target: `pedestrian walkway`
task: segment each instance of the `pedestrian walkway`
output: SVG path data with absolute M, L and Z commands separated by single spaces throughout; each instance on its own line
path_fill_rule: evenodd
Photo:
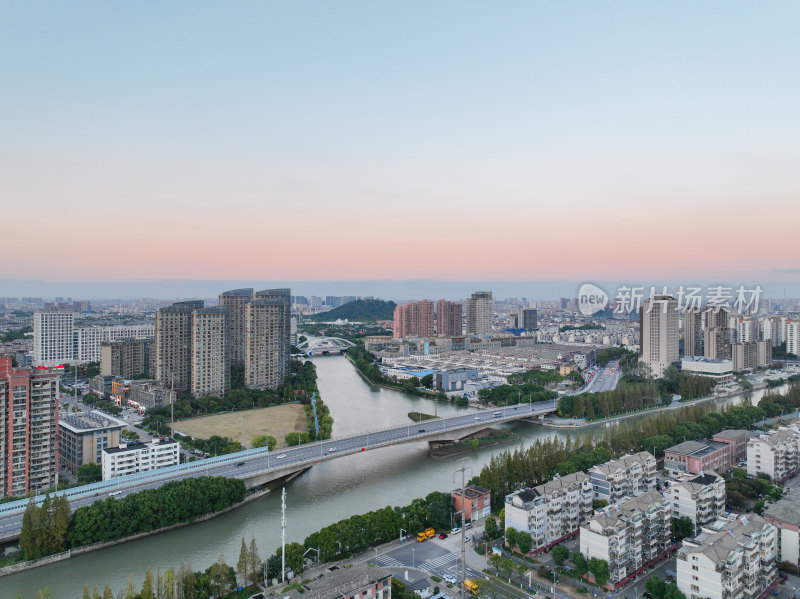
M 432 573 L 436 571 L 436 569 L 443 567 L 459 559 L 458 552 L 452 551 L 446 554 L 433 559 L 425 560 L 420 567 L 425 570 Z

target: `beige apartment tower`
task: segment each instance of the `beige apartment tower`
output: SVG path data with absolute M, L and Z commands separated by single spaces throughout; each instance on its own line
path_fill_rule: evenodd
M 641 336 L 640 353 L 641 361 L 648 365 L 654 378 L 661 378 L 666 368 L 680 361 L 679 350 L 679 317 L 677 300 L 670 295 L 655 295 L 644 301 L 640 314 L 640 328 Z
M 245 345 L 245 361 L 244 374 L 246 387 L 253 389 L 276 389 L 282 384 L 285 376 L 283 365 L 289 359 L 283 357 L 284 347 L 282 336 L 285 324 L 284 319 L 284 302 L 281 298 L 256 299 L 246 306 L 247 334 Z
M 254 300 L 274 300 L 280 307 L 280 320 L 278 332 L 279 353 L 277 366 L 281 384 L 284 378 L 289 375 L 290 369 L 291 345 L 291 290 L 287 288 L 281 288 L 277 289 L 269 289 L 256 292 L 254 296 Z
M 191 385 L 191 392 L 194 397 L 211 396 L 221 397 L 230 390 L 230 370 L 229 311 L 228 306 L 216 306 L 196 309 L 192 315 Z
M 156 313 L 154 349 L 155 355 L 155 378 L 166 385 L 171 386 L 177 391 L 185 391 L 191 389 L 192 343 L 192 315 L 195 310 L 203 308 L 204 302 L 199 300 L 176 303 L 170 306 L 159 309 Z
M 493 305 L 492 292 L 488 291 L 476 291 L 466 301 L 466 333 L 478 335 L 489 334 L 492 330 L 492 313 Z
M 150 376 L 150 359 L 151 339 L 126 339 L 101 342 L 100 352 L 101 356 L 101 376 L 115 376 L 125 379 L 129 379 L 142 376 Z
M 229 311 L 230 329 L 230 348 L 231 364 L 235 366 L 243 366 L 245 362 L 245 341 L 247 333 L 246 318 L 246 307 L 253 299 L 253 288 L 243 288 L 224 292 L 219 295 L 219 305 L 228 307 Z

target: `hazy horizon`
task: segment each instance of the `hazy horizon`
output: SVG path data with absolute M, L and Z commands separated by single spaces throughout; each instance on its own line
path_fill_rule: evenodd
M 593 282 L 604 288 L 612 299 L 620 284 L 643 286 L 647 295 L 651 285 L 660 290 L 665 284 L 670 292 L 676 292 L 679 285 L 710 286 L 720 284 L 737 288 L 740 284 L 750 288 L 760 284 L 763 290 L 761 297 L 773 299 L 800 298 L 800 284 L 779 282 L 701 280 L 669 281 L 603 281 L 590 279 L 579 281 L 443 281 L 420 279 L 395 279 L 340 281 L 267 281 L 245 280 L 148 280 L 56 282 L 0 279 L 0 297 L 41 297 L 48 300 L 57 297 L 71 297 L 76 300 L 125 299 L 150 298 L 161 300 L 189 298 L 213 298 L 223 291 L 244 287 L 259 289 L 278 287 L 289 287 L 294 295 L 339 296 L 346 295 L 369 296 L 397 301 L 419 299 L 464 299 L 477 290 L 493 291 L 495 299 L 524 298 L 529 300 L 550 301 L 563 297 L 574 298 L 581 283 Z

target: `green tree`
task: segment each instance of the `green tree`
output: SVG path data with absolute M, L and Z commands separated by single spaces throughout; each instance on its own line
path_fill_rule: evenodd
M 598 585 L 601 586 L 605 585 L 608 581 L 610 577 L 608 562 L 604 560 L 596 558 L 590 558 L 588 567 Z
M 651 599 L 664 599 L 666 588 L 666 583 L 662 578 L 655 576 L 649 576 L 645 584 L 646 589 L 651 595 Z
M 679 541 L 683 540 L 685 538 L 692 536 L 694 529 L 693 521 L 688 516 L 684 516 L 673 520 L 672 521 L 672 536 Z
M 517 546 L 519 550 L 523 555 L 529 553 L 532 548 L 532 537 L 527 533 L 521 531 L 517 533 L 516 538 Z
M 243 536 L 241 542 L 240 553 L 237 564 L 237 573 L 241 578 L 245 586 L 247 584 L 249 569 L 248 550 Z
M 82 465 L 77 472 L 78 483 L 82 485 L 88 484 L 102 480 L 102 467 L 94 462 Z
M 277 445 L 277 441 L 274 436 L 268 435 L 258 435 L 253 438 L 251 442 L 251 448 L 258 448 L 267 446 L 271 452 Z
M 153 585 L 153 577 L 152 572 L 148 566 L 146 571 L 145 576 L 140 594 L 140 599 L 154 599 L 155 595 Z
M 248 563 L 249 580 L 250 584 L 255 585 L 261 580 L 261 574 L 262 566 L 260 557 L 254 536 L 251 539 L 247 557 Z
M 566 561 L 569 558 L 570 554 L 569 550 L 564 546 L 559 544 L 552 548 L 552 556 L 554 561 L 557 566 L 561 567 Z
M 171 569 L 167 569 L 164 574 L 164 592 L 160 598 L 161 599 L 175 599 L 175 582 L 173 573 Z
M 214 599 L 223 599 L 230 591 L 233 583 L 235 585 L 235 575 L 230 567 L 226 564 L 222 555 L 220 555 L 219 560 L 210 567 L 208 573 L 211 590 Z
M 112 590 L 108 584 L 106 584 L 104 588 L 102 599 L 114 599 L 114 595 Z
M 487 516 L 484 522 L 484 529 L 485 533 L 488 538 L 492 539 L 496 538 L 498 532 L 497 521 L 495 517 L 490 515 L 491 516 Z
M 505 537 L 507 546 L 512 549 L 517 545 L 517 531 L 512 527 L 508 527 L 505 531 Z
M 427 388 L 431 388 L 432 387 L 433 379 L 433 374 L 427 374 L 420 379 L 420 384 L 425 387 Z
M 34 498 L 31 498 L 26 507 L 23 517 L 19 543 L 20 543 L 20 549 L 25 560 L 30 560 L 38 557 L 37 538 L 36 536 L 39 532 L 39 509 L 35 502 Z
M 745 479 L 747 475 L 747 471 L 743 468 L 737 467 L 732 469 L 732 476 L 735 478 L 741 479 Z
M 128 577 L 124 592 L 124 599 L 136 599 L 136 595 L 133 577 L 132 573 Z

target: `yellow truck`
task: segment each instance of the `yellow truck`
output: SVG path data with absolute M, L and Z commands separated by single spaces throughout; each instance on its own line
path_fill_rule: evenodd
M 465 589 L 474 595 L 477 595 L 477 587 L 474 582 L 468 579 L 465 579 L 464 584 Z
M 434 528 L 428 528 L 422 532 L 418 533 L 416 538 L 418 542 L 422 542 L 434 536 L 435 532 Z

